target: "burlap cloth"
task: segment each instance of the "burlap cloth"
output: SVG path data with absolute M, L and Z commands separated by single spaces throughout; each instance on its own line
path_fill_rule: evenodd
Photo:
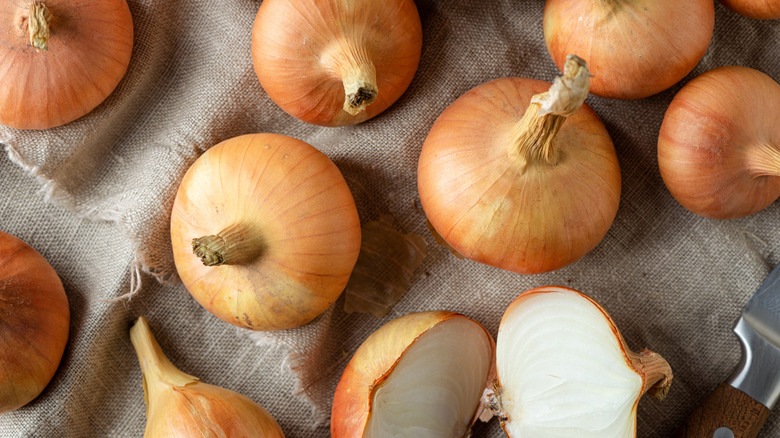
M 668 194 L 657 169 L 656 139 L 665 109 L 680 85 L 653 97 L 632 102 L 589 97 L 588 102 L 603 119 L 615 143 L 622 171 L 623 191 L 617 218 L 602 243 L 582 260 L 556 272 L 534 276 L 516 275 L 456 258 L 432 241 L 416 204 L 416 164 L 423 140 L 438 114 L 457 97 L 476 85 L 498 77 L 519 75 L 551 81 L 557 72 L 542 41 L 542 0 L 417 1 L 425 34 L 421 64 L 411 87 L 388 111 L 358 127 L 320 128 L 290 118 L 266 97 L 251 68 L 250 33 L 259 0 L 179 1 L 128 0 L 134 19 L 136 40 L 129 71 L 112 96 L 91 114 L 63 127 L 43 132 L 23 132 L 0 127 L 0 138 L 11 160 L 0 159 L 0 227 L 27 241 L 49 259 L 65 284 L 72 312 L 70 341 L 59 371 L 42 395 L 20 410 L 0 416 L 0 436 L 70 437 L 142 435 L 145 423 L 141 375 L 128 335 L 128 325 L 141 314 L 147 316 L 165 351 L 177 366 L 205 381 L 239 391 L 265 406 L 278 420 L 288 437 L 325 437 L 332 392 L 350 356 L 369 333 L 388 320 L 411 311 L 446 309 L 461 312 L 483 323 L 495 335 L 504 308 L 519 292 L 539 285 L 563 284 L 591 294 L 610 311 L 631 347 L 655 349 L 669 359 L 676 377 L 666 401 L 643 400 L 639 405 L 638 430 L 641 437 L 667 437 L 701 398 L 727 377 L 738 363 L 740 349 L 731 328 L 745 302 L 780 257 L 780 206 L 776 203 L 749 218 L 729 221 L 706 220 L 685 210 Z M 430 250 L 406 297 L 383 319 L 343 312 L 343 298 L 311 325 L 282 333 L 257 336 L 224 323 L 204 311 L 175 279 L 168 229 L 169 210 L 180 177 L 201 152 L 221 140 L 250 132 L 272 132 L 295 136 L 321 149 L 339 165 L 354 194 L 363 223 L 389 213 L 403 232 L 424 235 Z M 721 65 L 747 65 L 780 80 L 780 20 L 759 22 L 739 16 L 716 3 L 716 30 L 707 54 L 691 76 Z M 476 437 L 502 437 L 497 421 L 475 427 Z M 772 414 L 760 436 L 780 437 L 780 415 Z M 138 289 L 131 300 L 104 302 Z

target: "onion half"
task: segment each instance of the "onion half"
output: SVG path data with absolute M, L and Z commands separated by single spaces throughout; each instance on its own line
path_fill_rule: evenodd
M 416 438 L 459 438 L 467 436 L 471 426 L 482 413 L 481 397 L 485 387 L 494 377 L 493 361 L 495 346 L 493 339 L 482 325 L 460 314 L 440 311 L 413 313 L 391 321 L 369 336 L 356 352 L 344 371 L 337 387 L 332 408 L 331 433 L 333 438 L 381 438 L 390 436 Z

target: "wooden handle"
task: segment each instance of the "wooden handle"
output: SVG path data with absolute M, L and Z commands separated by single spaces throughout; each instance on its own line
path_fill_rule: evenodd
M 727 428 L 731 430 L 734 438 L 755 438 L 771 412 L 768 408 L 745 393 L 723 382 L 689 416 L 684 424 L 676 434 L 677 438 L 713 438 L 715 431 L 721 428 Z M 724 430 L 718 433 L 718 437 L 729 437 L 728 431 Z

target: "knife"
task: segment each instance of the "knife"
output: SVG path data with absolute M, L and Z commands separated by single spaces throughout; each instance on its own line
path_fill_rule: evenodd
M 755 438 L 780 395 L 780 264 L 778 264 L 760 286 L 744 308 L 734 330 L 740 341 L 742 348 L 742 358 L 736 370 L 727 382 L 719 385 L 689 416 L 676 435 L 681 438 Z

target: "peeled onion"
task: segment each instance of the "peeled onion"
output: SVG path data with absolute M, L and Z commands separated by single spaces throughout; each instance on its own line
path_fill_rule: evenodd
M 332 0 L 264 0 L 259 8 L 252 32 L 252 59 L 259 81 L 271 99 L 289 114 L 305 122 L 327 126 L 339 126 L 356 124 L 375 116 L 386 109 L 401 96 L 411 82 L 419 62 L 422 44 L 422 33 L 420 19 L 413 0 L 355 0 L 347 2 Z
M 70 316 L 68 300 L 59 277 L 45 258 L 23 241 L 7 233 L 0 231 L 0 414 L 12 411 L 30 402 L 40 394 L 54 376 L 63 355 L 68 340 Z
M 693 70 L 708 48 L 714 28 L 714 5 L 712 0 L 547 0 L 545 4 L 543 26 L 546 45 L 555 64 L 562 69 L 568 53 L 576 53 L 586 58 L 593 76 L 591 92 L 600 96 L 623 99 L 641 98 L 655 94 L 672 86 Z
M 676 200 L 690 211 L 709 218 L 724 219 L 744 217 L 762 210 L 780 196 L 780 124 L 777 119 L 780 112 L 780 85 L 767 75 L 747 67 L 730 66 L 718 68 L 702 74 L 685 85 L 674 98 L 665 114 L 658 139 L 658 159 L 660 172 L 666 185 Z
M 309 144 L 293 138 L 274 134 L 250 134 L 229 139 L 209 149 L 187 171 L 178 189 L 171 216 L 171 232 L 175 263 L 180 276 L 191 295 L 210 312 L 231 324 L 255 330 L 278 330 L 300 326 L 312 320 L 333 303 L 345 288 L 360 251 L 361 235 L 358 213 L 350 191 L 338 168 L 328 157 Z
M 391 321 L 369 336 L 355 353 L 343 373 L 335 393 L 332 410 L 331 433 L 332 438 L 372 438 L 397 437 L 420 438 L 424 437 L 459 438 L 468 436 L 470 428 L 483 411 L 480 400 L 486 386 L 493 378 L 494 341 L 481 324 L 457 313 L 439 311 L 409 314 Z
M 491 399 L 491 407 L 509 437 L 557 438 L 562 437 L 595 438 L 619 438 L 636 436 L 637 403 L 646 391 L 662 399 L 671 385 L 672 373 L 668 363 L 656 353 L 646 350 L 635 353 L 629 350 L 613 321 L 602 307 L 586 295 L 566 287 L 548 286 L 530 290 L 522 294 L 506 309 L 499 328 L 496 351 L 497 378 Z
M 615 218 L 620 198 L 620 171 L 614 147 L 607 131 L 594 111 L 583 103 L 587 95 L 589 74 L 584 61 L 572 55 L 566 65 L 563 77 L 557 79 L 551 89 L 550 83 L 524 78 L 501 78 L 478 86 L 457 99 L 437 118 L 424 143 L 418 165 L 418 187 L 421 203 L 433 228 L 458 253 L 469 259 L 503 269 L 526 274 L 546 272 L 563 267 L 581 258 L 601 241 Z
M 780 0 L 721 0 L 722 3 L 729 8 L 738 13 L 745 16 L 756 19 L 775 19 L 780 18 Z

